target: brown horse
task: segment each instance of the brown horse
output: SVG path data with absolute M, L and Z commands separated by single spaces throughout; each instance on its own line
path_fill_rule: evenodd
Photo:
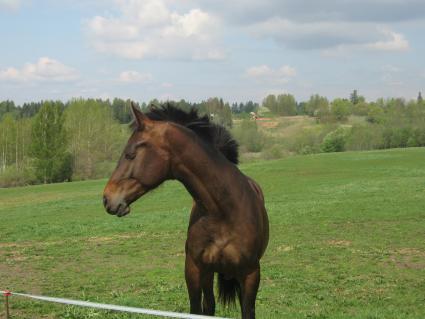
M 260 279 L 260 260 L 268 244 L 269 230 L 268 220 L 262 192 L 258 184 L 241 172 L 236 165 L 238 160 L 237 144 L 223 127 L 210 122 L 207 116 L 200 117 L 194 109 L 185 112 L 169 104 L 153 108 L 146 115 L 133 105 L 134 130 L 114 171 L 104 190 L 103 202 L 108 213 L 122 217 L 130 212 L 130 204 L 168 179 L 175 179 L 182 182 L 193 198 L 193 203 L 186 243 L 185 275 L 190 301 L 190 312 L 194 314 L 215 315 L 215 302 L 213 285 L 214 273 L 218 273 L 219 300 L 225 304 L 233 303 L 238 294 L 243 318 L 255 318 L 255 302 Z

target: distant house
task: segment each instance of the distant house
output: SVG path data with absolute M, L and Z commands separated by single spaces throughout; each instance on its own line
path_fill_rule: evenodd
M 258 115 L 254 112 L 250 112 L 251 119 L 253 120 L 257 120 L 258 119 Z

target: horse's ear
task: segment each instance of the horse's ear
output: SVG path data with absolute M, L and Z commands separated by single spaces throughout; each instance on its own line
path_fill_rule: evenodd
M 146 120 L 148 120 L 148 119 L 139 109 L 133 101 L 131 103 L 131 108 L 132 114 L 138 130 L 142 130 L 144 129 Z

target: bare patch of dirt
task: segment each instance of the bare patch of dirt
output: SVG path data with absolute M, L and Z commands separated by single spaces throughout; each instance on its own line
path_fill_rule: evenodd
M 28 257 L 23 255 L 21 251 L 15 250 L 11 251 L 9 251 L 4 253 L 0 253 L 0 258 L 9 262 L 18 262 L 27 260 Z
M 412 248 L 402 248 L 397 250 L 396 250 L 391 254 L 389 258 L 392 264 L 399 268 L 408 269 L 425 269 L 425 252 L 418 249 Z
M 146 233 L 144 232 L 139 232 L 141 233 L 122 234 L 111 236 L 104 236 L 90 237 L 86 240 L 89 242 L 96 243 L 101 243 L 119 240 L 124 239 L 133 239 L 142 238 L 146 236 Z
M 3 289 L 8 289 L 16 291 L 22 289 L 25 291 L 29 291 L 32 293 L 39 294 L 41 293 L 40 286 L 41 288 L 40 278 L 42 278 L 38 272 L 29 265 L 20 263 L 15 263 L 14 261 L 0 264 L 0 282 Z
M 6 242 L 0 243 L 0 248 L 17 248 L 38 247 L 49 246 L 53 245 L 57 245 L 65 243 L 70 243 L 74 242 L 81 241 L 81 238 L 77 240 L 71 240 L 67 239 L 55 241 L 33 242 Z M 85 241 L 93 243 L 101 243 L 119 240 L 122 239 L 132 239 L 145 237 L 147 233 L 141 232 L 139 233 L 121 234 L 110 236 L 98 236 L 94 237 L 84 238 Z
M 258 125 L 264 128 L 276 128 L 278 126 L 279 122 L 277 121 L 269 121 L 265 119 L 257 119 L 257 121 Z
M 335 247 L 348 247 L 352 245 L 352 241 L 346 240 L 329 240 L 327 241 L 328 245 Z
M 292 246 L 285 245 L 281 245 L 279 246 L 278 246 L 276 250 L 279 252 L 288 252 L 294 250 L 294 247 Z

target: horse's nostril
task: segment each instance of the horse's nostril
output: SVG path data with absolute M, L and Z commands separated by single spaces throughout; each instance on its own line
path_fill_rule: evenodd
M 107 197 L 105 196 L 103 196 L 103 203 L 104 207 L 106 207 L 108 203 Z

